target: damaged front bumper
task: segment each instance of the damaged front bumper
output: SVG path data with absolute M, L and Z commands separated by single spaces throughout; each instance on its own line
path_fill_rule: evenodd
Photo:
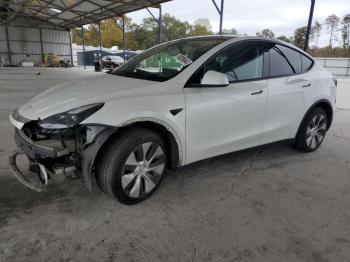
M 43 140 L 33 141 L 22 131 L 16 128 L 15 131 L 15 141 L 19 150 L 12 153 L 9 157 L 10 171 L 20 182 L 29 188 L 38 192 L 46 191 L 49 179 L 53 174 L 62 173 L 62 169 L 58 168 L 54 163 L 56 158 L 62 160 L 62 157 L 68 156 L 71 153 L 68 147 L 64 146 L 60 140 Z M 17 157 L 21 155 L 26 155 L 29 160 L 29 171 L 26 175 L 19 169 L 17 162 Z M 35 173 L 38 178 L 36 182 L 28 178 Z M 45 164 L 50 164 L 50 168 L 46 168 Z M 63 172 L 65 172 L 68 168 L 64 166 Z M 71 166 L 68 171 L 73 171 Z
M 15 126 L 15 141 L 19 150 L 13 153 L 9 157 L 9 161 L 11 173 L 23 184 L 31 189 L 40 192 L 46 190 L 50 178 L 55 175 L 62 174 L 75 178 L 82 178 L 87 188 L 91 191 L 91 176 L 96 156 L 100 148 L 108 138 L 116 129 L 104 126 L 77 126 L 68 130 L 45 130 L 37 126 L 35 121 L 30 120 L 23 123 L 19 116 L 11 116 L 10 119 Z M 22 172 L 18 166 L 17 159 L 19 155 L 27 155 L 29 162 L 29 172 Z M 33 174 L 36 179 L 33 183 Z
M 15 141 L 19 149 L 29 157 L 34 160 L 38 159 L 49 158 L 55 158 L 70 154 L 67 147 L 63 146 L 59 140 L 49 140 L 33 141 L 27 137 L 25 133 L 21 130 L 15 129 Z
M 42 164 L 38 164 L 40 170 L 40 174 L 38 175 L 42 177 L 42 179 L 39 179 L 38 183 L 33 182 L 26 177 L 20 170 L 17 165 L 17 157 L 22 154 L 24 154 L 23 152 L 19 151 L 15 151 L 9 156 L 10 170 L 13 175 L 23 184 L 29 188 L 35 191 L 39 192 L 46 191 L 46 187 L 48 184 L 48 175 L 46 169 Z

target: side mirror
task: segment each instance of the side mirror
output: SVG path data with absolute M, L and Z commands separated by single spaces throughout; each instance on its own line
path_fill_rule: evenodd
M 229 85 L 229 82 L 227 76 L 223 73 L 211 70 L 210 70 L 205 73 L 201 82 L 201 86 L 204 87 L 225 87 Z

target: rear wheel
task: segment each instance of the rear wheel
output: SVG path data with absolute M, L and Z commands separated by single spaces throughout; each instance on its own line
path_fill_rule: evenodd
M 148 198 L 157 188 L 160 184 L 163 178 L 166 165 L 166 150 L 162 138 L 157 134 L 147 129 L 137 128 L 121 135 L 106 149 L 98 164 L 97 173 L 97 181 L 104 192 L 113 197 L 126 204 L 135 204 Z
M 296 139 L 295 146 L 299 151 L 309 152 L 316 151 L 323 141 L 324 138 L 327 131 L 328 124 L 328 120 L 327 115 L 323 109 L 316 106 L 307 116 L 303 122 Z

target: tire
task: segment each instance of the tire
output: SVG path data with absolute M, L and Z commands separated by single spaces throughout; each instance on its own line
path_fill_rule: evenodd
M 310 111 L 306 117 L 303 122 L 298 133 L 294 146 L 298 150 L 304 152 L 312 152 L 318 149 L 322 143 L 327 131 L 328 124 L 328 120 L 326 112 L 320 107 L 316 107 Z
M 163 140 L 158 134 L 150 130 L 141 128 L 135 128 L 127 130 L 119 136 L 109 145 L 105 149 L 97 164 L 97 171 L 96 176 L 97 182 L 101 189 L 108 195 L 119 200 L 122 203 L 130 205 L 138 203 L 150 197 L 159 186 L 165 174 L 167 159 L 167 155 Z

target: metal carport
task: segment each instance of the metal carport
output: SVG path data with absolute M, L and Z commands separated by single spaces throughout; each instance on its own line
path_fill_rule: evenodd
M 59 56 L 65 57 L 69 55 L 73 63 L 70 34 L 70 29 L 93 23 L 98 24 L 101 20 L 118 17 L 123 18 L 127 13 L 143 9 L 147 9 L 159 23 L 159 41 L 161 41 L 161 3 L 167 2 L 172 0 L 95 0 L 93 1 L 87 0 L 0 0 L 0 55 L 7 55 L 7 64 L 12 65 L 16 64 L 30 52 L 35 59 L 43 61 L 44 53 L 53 49 L 60 50 Z M 155 18 L 148 8 L 155 8 L 159 9 L 159 19 Z M 125 49 L 125 42 L 122 47 Z M 122 25 L 123 33 L 125 31 Z M 100 49 L 101 47 L 101 38 L 100 40 Z
M 94 23 L 99 25 L 99 21 L 109 18 L 123 18 L 122 26 L 115 20 L 117 26 L 121 27 L 123 34 L 123 48 L 125 51 L 125 36 L 124 15 L 131 12 L 143 9 L 147 9 L 154 19 L 158 21 L 159 29 L 158 41 L 161 42 L 162 29 L 161 8 L 162 3 L 172 1 L 170 0 L 68 0 L 0 0 L 0 55 L 6 54 L 10 65 L 14 64 L 27 55 L 17 46 L 27 45 L 34 56 L 44 58 L 44 52 L 52 48 L 62 50 L 61 56 L 70 56 L 73 64 L 71 42 L 69 29 L 80 27 L 84 33 L 83 25 Z M 306 50 L 308 46 L 308 42 L 311 29 L 315 0 L 311 0 L 311 5 L 306 36 L 304 49 Z M 220 0 L 220 8 L 216 1 L 212 0 L 213 3 L 220 16 L 220 24 L 219 33 L 222 34 L 222 28 L 224 4 L 224 0 Z M 151 7 L 159 9 L 159 16 L 157 19 L 149 9 Z M 33 33 L 28 33 L 28 29 L 17 29 L 19 28 L 31 28 Z M 100 51 L 101 49 L 101 37 L 99 33 Z M 69 46 L 69 55 L 67 50 Z

